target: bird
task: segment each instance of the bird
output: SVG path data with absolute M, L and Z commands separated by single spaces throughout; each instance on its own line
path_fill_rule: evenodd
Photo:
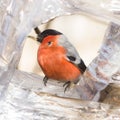
M 37 53 L 37 60 L 42 70 L 45 75 L 43 79 L 44 85 L 46 86 L 48 79 L 52 79 L 56 80 L 60 82 L 64 82 L 63 87 L 65 87 L 64 92 L 70 87 L 71 83 L 77 84 L 81 75 L 85 72 L 86 68 L 87 68 L 84 62 L 79 55 L 75 47 L 71 44 L 66 36 L 62 33 L 54 29 L 47 29 L 40 33 L 39 29 L 37 27 L 36 29 L 37 37 L 37 41 L 41 43 L 40 44 Z

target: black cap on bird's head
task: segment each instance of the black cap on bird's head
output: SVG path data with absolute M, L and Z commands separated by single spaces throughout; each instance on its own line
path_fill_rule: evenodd
M 38 36 L 37 37 L 37 41 L 41 43 L 45 37 L 46 37 L 50 35 L 59 35 L 63 34 L 53 29 L 46 29 L 48 30 L 44 30 L 41 34 L 40 31 L 38 33 L 35 29 L 35 31 Z M 37 27 L 37 29 L 38 29 L 38 28 Z

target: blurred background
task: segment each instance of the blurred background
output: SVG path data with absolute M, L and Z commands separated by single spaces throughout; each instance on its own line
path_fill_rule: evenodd
M 108 25 L 108 21 L 102 20 L 101 19 L 91 15 L 83 13 L 79 13 L 81 14 L 58 17 L 45 24 L 43 24 L 38 28 L 42 31 L 49 28 L 55 29 L 65 34 L 71 43 L 72 43 L 79 53 L 79 54 L 84 61 L 87 66 L 91 63 L 91 62 L 97 55 L 102 44 L 103 38 Z M 22 54 L 18 67 L 20 70 L 41 75 L 42 73 L 40 68 L 37 62 L 37 52 L 39 45 L 39 43 L 35 40 L 28 37 L 26 37 L 26 38 Z M 32 36 L 36 38 L 36 35 L 33 29 L 30 34 L 27 36 Z

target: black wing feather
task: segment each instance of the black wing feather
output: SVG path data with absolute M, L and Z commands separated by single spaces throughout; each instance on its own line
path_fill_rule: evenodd
M 82 59 L 80 59 L 80 63 L 79 64 L 75 64 L 80 70 L 83 74 L 84 73 L 87 67 L 86 66 Z M 77 59 L 73 56 L 67 56 L 67 57 L 70 61 L 70 62 L 74 64 L 74 61 Z
M 79 64 L 77 66 L 80 68 L 82 73 L 84 73 L 86 69 L 87 68 L 82 59 L 81 59 Z

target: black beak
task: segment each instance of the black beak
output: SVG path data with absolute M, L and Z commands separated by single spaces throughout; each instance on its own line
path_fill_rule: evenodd
M 34 30 L 37 35 L 37 41 L 41 43 L 43 38 L 42 39 L 41 32 L 37 26 L 35 29 L 34 27 Z

